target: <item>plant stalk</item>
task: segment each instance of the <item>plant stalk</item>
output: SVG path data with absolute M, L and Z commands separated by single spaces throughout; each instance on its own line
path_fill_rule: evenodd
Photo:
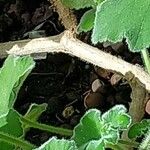
M 22 140 L 11 135 L 5 134 L 7 133 L 0 132 L 0 140 L 9 144 L 20 147 L 21 148 L 27 150 L 31 150 L 35 148 L 35 146 L 29 143 L 24 140 Z
M 138 148 L 139 147 L 139 143 L 131 141 L 121 140 L 119 140 L 118 143 L 127 145 L 131 146 L 135 148 Z
M 112 144 L 107 144 L 106 147 L 109 148 L 110 148 L 114 150 L 125 150 L 123 148 L 118 145 L 123 144 L 128 145 L 135 148 L 138 148 L 139 144 L 140 143 L 134 142 L 132 142 L 123 140 L 119 140 L 118 142 L 119 143 L 114 145 Z
M 22 117 L 20 118 L 22 122 L 30 127 L 31 127 L 45 131 L 47 131 L 53 133 L 62 135 L 67 136 L 72 136 L 73 132 L 72 130 L 68 129 L 61 128 L 59 127 L 55 127 L 50 125 L 42 124 L 37 122 L 33 122 L 29 120 L 24 118 L 25 117 Z
M 149 53 L 147 49 L 143 49 L 141 52 L 141 53 L 143 60 L 143 61 L 145 65 L 145 67 L 148 73 L 150 74 L 150 60 Z
M 114 150 L 125 150 L 123 149 L 118 145 L 114 145 L 109 143 L 108 145 L 107 143 L 105 148 L 108 148 Z

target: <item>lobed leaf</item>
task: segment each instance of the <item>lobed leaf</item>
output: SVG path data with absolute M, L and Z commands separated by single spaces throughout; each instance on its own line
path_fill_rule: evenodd
M 116 144 L 118 142 L 119 138 L 119 129 L 114 129 L 109 126 L 105 126 L 105 127 L 101 132 L 102 139 L 103 139 L 105 144 L 110 143 L 112 144 Z
M 141 121 L 141 122 L 133 124 L 130 128 L 128 132 L 128 136 L 130 139 L 140 137 L 146 134 L 149 129 L 150 131 L 150 119 L 145 119 Z
M 34 66 L 35 64 L 32 58 L 28 56 L 21 57 L 15 56 L 8 56 L 8 57 L 5 61 L 4 65 L 3 66 L 0 70 L 0 105 L 0 127 L 4 126 L 7 122 L 7 116 L 9 112 L 10 109 L 12 108 L 17 96 L 19 90 L 23 82 Z
M 101 137 L 101 129 L 103 125 L 101 123 L 100 115 L 101 115 L 100 111 L 99 111 L 95 109 L 89 109 L 91 110 L 87 111 L 81 119 L 79 124 L 74 128 L 72 139 L 76 142 L 77 146 L 79 147 L 89 142 L 94 139 L 97 140 L 99 140 Z
M 104 139 L 99 139 L 101 140 L 93 140 L 87 145 L 86 150 L 105 150 L 105 144 L 103 140 Z
M 55 139 L 57 138 L 53 137 L 50 139 L 38 148 L 34 149 L 35 150 L 77 150 L 77 148 L 74 141 L 71 141 L 63 139 L 59 140 L 61 139 Z
M 128 116 L 126 112 L 126 108 L 122 105 L 117 105 L 119 106 L 115 106 L 109 110 L 101 116 L 101 115 L 100 111 L 96 109 L 92 109 L 88 110 L 85 114 L 81 119 L 79 123 L 74 129 L 72 138 L 76 143 L 80 150 L 87 149 L 87 148 L 90 150 L 93 144 L 96 150 L 97 149 L 104 149 L 104 148 L 107 143 L 116 144 L 117 144 L 118 141 L 120 136 L 120 131 L 127 128 L 131 122 L 131 120 L 130 116 Z
M 131 117 L 125 112 L 127 111 L 125 107 L 122 105 L 117 105 L 115 106 L 111 109 L 107 111 L 107 112 L 102 115 L 102 120 L 103 120 L 105 124 L 109 124 L 112 128 L 116 129 L 121 130 L 127 129 L 131 123 Z
M 98 42 L 102 42 L 106 41 L 115 42 L 115 43 L 122 40 L 124 38 L 126 38 L 130 50 L 134 52 L 140 51 L 149 47 L 150 45 L 150 32 L 149 28 L 150 24 L 150 0 L 121 0 L 106 0 L 102 3 L 101 3 L 97 6 L 96 15 L 92 37 L 92 42 L 96 44 Z
M 62 4 L 63 4 L 68 7 L 72 9 L 78 9 L 91 7 L 95 7 L 96 3 L 95 4 L 94 0 L 61 0 Z

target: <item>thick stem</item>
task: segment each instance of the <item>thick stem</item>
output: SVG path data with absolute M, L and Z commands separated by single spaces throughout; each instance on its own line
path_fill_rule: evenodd
M 143 49 L 141 52 L 142 57 L 147 71 L 150 75 L 150 60 L 149 53 L 147 49 Z
M 58 14 L 59 16 L 59 21 L 60 19 L 63 25 L 64 25 L 65 29 L 70 29 L 68 30 L 75 29 L 76 29 L 77 25 L 77 21 L 76 17 L 73 12 L 73 11 L 69 9 L 70 8 L 64 6 L 60 0 L 48 0 L 52 5 L 54 9 Z
M 80 58 L 81 60 L 86 61 L 95 65 L 101 67 L 105 69 L 114 71 L 119 72 L 123 75 L 124 75 L 128 72 L 132 72 L 146 87 L 146 88 L 150 93 L 150 77 L 148 73 L 146 72 L 140 67 L 128 63 L 123 60 L 104 52 L 99 49 L 95 48 L 72 37 L 71 36 L 70 34 L 73 34 L 69 31 L 66 31 L 57 37 L 52 38 L 54 37 L 39 38 L 26 41 L 26 40 L 14 42 L 9 42 L 0 44 L 0 57 L 3 56 L 1 57 L 7 56 L 6 54 L 8 53 L 12 55 L 28 55 L 36 53 L 63 53 Z
M 34 149 L 35 147 L 35 146 L 25 141 L 20 139 L 7 134 L 2 132 L 0 132 L 0 140 L 9 144 L 17 146 L 23 149 L 30 150 Z
M 72 133 L 73 131 L 69 129 L 59 128 L 61 127 L 56 127 L 44 124 L 39 123 L 37 122 L 33 122 L 29 120 L 22 117 L 21 120 L 24 124 L 26 124 L 30 127 L 31 127 L 45 131 L 47 131 L 53 133 L 62 135 L 67 136 L 72 136 Z

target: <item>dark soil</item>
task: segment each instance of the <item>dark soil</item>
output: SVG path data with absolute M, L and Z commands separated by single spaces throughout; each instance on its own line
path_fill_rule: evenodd
M 99 109 L 103 112 L 107 110 L 111 107 L 117 104 L 124 104 L 128 109 L 128 105 L 131 100 L 130 95 L 131 89 L 127 82 L 123 79 L 119 80 L 116 84 L 112 85 L 111 79 L 114 73 L 106 70 L 101 69 L 81 61 L 81 60 L 62 54 L 53 55 L 47 55 L 47 58 L 43 60 L 36 60 L 36 66 L 32 72 L 24 83 L 19 93 L 18 98 L 15 104 L 15 109 L 21 113 L 21 114 L 25 114 L 31 104 L 34 103 L 40 104 L 44 103 L 48 103 L 48 108 L 40 117 L 38 121 L 43 123 L 61 127 L 72 128 L 77 124 L 80 118 L 88 108 L 95 107 Z M 6 0 L 4 1 L 0 0 L 0 42 L 3 42 L 28 38 L 30 38 L 29 33 L 30 31 L 34 31 L 37 34 L 39 30 L 45 31 L 43 36 L 57 35 L 62 32 L 64 29 L 59 20 L 57 12 L 54 12 L 52 8 L 50 3 L 45 0 Z M 104 48 L 102 44 L 96 46 L 114 55 L 116 55 L 129 62 L 142 65 L 141 57 L 130 52 L 129 53 L 127 46 L 124 41 L 124 45 L 117 50 L 118 51 L 113 50 L 111 46 Z M 36 145 L 40 145 L 53 135 L 52 134 L 34 129 L 30 129 L 25 138 Z M 103 85 L 98 91 L 94 92 L 91 89 L 91 85 L 95 79 L 99 79 L 103 84 Z M 85 34 L 81 34 L 79 38 L 83 41 L 90 43 L 90 32 Z M 91 103 L 91 99 L 93 98 L 97 100 Z M 89 96 L 87 99 L 84 97 Z M 71 107 L 72 111 L 69 111 Z M 87 104 L 85 107 L 85 103 Z
M 121 84 L 121 81 L 117 86 L 113 86 L 110 84 L 110 80 L 103 77 L 97 75 L 93 66 L 81 61 L 76 58 L 73 58 L 63 54 L 59 54 L 55 55 L 48 55 L 47 59 L 41 61 L 37 61 L 35 68 L 24 83 L 21 89 L 17 100 L 14 108 L 22 114 L 25 114 L 32 102 L 33 103 L 41 104 L 44 103 L 48 103 L 48 109 L 43 113 L 39 119 L 39 122 L 47 124 L 69 128 L 73 128 L 78 122 L 83 113 L 89 108 L 85 108 L 84 103 L 85 92 L 91 90 L 91 83 L 97 78 L 104 83 L 103 87 L 100 91 L 96 92 L 102 95 L 98 101 L 98 106 L 96 102 L 92 104 L 88 107 L 95 107 L 99 109 L 103 112 L 107 110 L 111 107 L 117 104 L 124 103 L 128 108 L 128 103 L 131 99 L 130 98 L 130 94 L 131 90 L 128 84 Z M 52 134 L 32 129 L 26 134 L 26 139 L 37 145 L 39 145 L 48 139 Z M 65 108 L 70 108 L 71 106 L 73 113 L 68 114 L 67 109 Z M 62 115 L 65 110 L 66 112 L 66 116 Z
M 29 32 L 34 30 L 34 31 L 36 35 L 39 31 L 44 30 L 44 36 L 56 35 L 63 31 L 63 27 L 58 20 L 58 13 L 54 12 L 50 4 L 47 0 L 4 0 L 6 1 L 0 0 L 0 42 L 3 42 L 17 40 L 22 39 L 29 38 Z

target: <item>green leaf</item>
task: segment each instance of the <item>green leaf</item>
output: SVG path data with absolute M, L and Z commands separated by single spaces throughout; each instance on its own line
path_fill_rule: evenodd
M 105 150 L 105 144 L 103 140 L 104 139 L 99 139 L 101 140 L 93 140 L 87 145 L 86 150 Z
M 136 51 L 140 51 L 150 46 L 150 29 L 149 31 L 150 23 L 150 0 L 121 0 L 105 0 L 105 1 L 97 6 L 96 15 L 92 37 L 92 42 L 94 43 L 108 41 L 112 42 L 116 42 L 120 41 L 124 38 L 126 38 L 130 50 L 135 52 Z
M 110 127 L 112 126 L 108 126 L 106 125 L 101 132 L 101 135 L 103 139 L 105 144 L 109 143 L 114 144 L 116 144 L 118 142 L 119 138 L 119 129 L 115 129 Z
M 85 12 L 81 19 L 79 24 L 78 27 L 78 31 L 80 32 L 84 31 L 85 32 L 89 31 L 93 28 L 94 24 L 95 14 L 95 9 L 90 9 L 89 11 Z
M 89 7 L 95 7 L 96 3 L 95 4 L 94 0 L 61 0 L 62 3 L 66 6 L 72 9 L 74 8 L 75 9 L 79 9 Z
M 128 132 L 128 136 L 130 139 L 140 137 L 146 134 L 149 129 L 150 131 L 150 119 L 145 119 L 141 121 L 141 122 L 133 124 L 130 128 Z
M 95 109 L 91 109 L 86 112 L 81 119 L 78 125 L 74 128 L 73 133 L 72 139 L 76 142 L 76 144 L 79 148 L 81 150 L 89 148 L 88 150 L 90 150 L 92 149 L 92 145 L 94 145 L 94 149 L 99 150 L 97 149 L 103 150 L 104 149 L 106 144 L 117 144 L 118 141 L 120 136 L 120 131 L 127 128 L 131 122 L 131 120 L 130 116 L 127 115 L 126 111 L 127 111 L 125 107 L 122 105 L 118 105 L 116 106 L 115 106 L 109 110 L 101 116 L 101 114 L 99 110 Z
M 145 135 L 145 136 L 141 143 L 139 147 L 139 150 L 150 150 L 150 128 Z
M 109 110 L 101 116 L 101 115 L 100 111 L 96 109 L 92 109 L 88 110 L 85 114 L 81 119 L 78 125 L 74 128 L 73 133 L 72 139 L 76 142 L 77 146 L 82 150 L 86 148 L 87 147 L 89 147 L 89 150 L 90 150 L 93 144 L 96 150 L 97 149 L 103 149 L 108 142 L 108 144 L 117 144 L 118 141 L 120 136 L 120 131 L 127 128 L 130 124 L 131 122 L 131 118 L 126 113 L 126 108 L 122 105 L 118 105 L 116 106 L 115 106 Z M 101 146 L 101 142 L 103 143 L 104 146 Z
M 117 105 L 115 106 L 111 109 L 102 115 L 102 119 L 106 125 L 107 124 L 108 124 L 113 128 L 121 130 L 127 129 L 131 123 L 131 117 L 125 112 L 127 111 L 125 107 L 122 105 Z
M 3 66 L 0 70 L 0 105 L 0 127 L 1 127 L 7 123 L 7 116 L 9 112 L 9 108 L 10 110 L 12 108 L 17 96 L 19 90 L 23 82 L 34 66 L 35 64 L 32 58 L 28 56 L 21 57 L 17 56 L 8 56 L 8 57 L 5 61 L 4 65 Z
M 103 126 L 101 122 L 101 117 L 100 119 L 101 112 L 96 109 L 89 109 L 91 110 L 87 111 L 81 119 L 79 124 L 74 128 L 72 139 L 76 142 L 77 146 L 79 147 L 89 142 L 94 139 L 97 140 L 99 140 L 101 137 L 101 129 Z
M 77 150 L 77 148 L 74 141 L 70 140 L 72 141 L 63 139 L 59 140 L 61 139 L 55 139 L 57 138 L 53 137 L 51 139 L 46 142 L 41 146 L 40 147 L 35 149 L 36 150 Z
M 24 116 L 24 118 L 29 120 L 33 122 L 36 122 L 41 114 L 46 110 L 47 104 L 45 103 L 41 104 L 31 104 L 27 112 Z M 29 126 L 28 125 L 23 123 L 23 126 L 24 132 L 27 132 L 29 128 Z
M 9 112 L 7 119 L 7 121 L 8 123 L 4 126 L 0 128 L 0 132 L 1 131 L 8 134 L 9 135 L 11 135 L 15 137 L 19 137 L 23 135 L 23 131 L 21 122 L 20 121 L 20 116 L 15 110 L 11 109 Z M 3 150 L 10 150 L 14 149 L 14 146 L 4 142 L 0 141 L 0 149 Z
M 46 103 L 40 104 L 32 103 L 34 104 L 31 104 L 28 110 L 24 116 L 24 118 L 34 122 L 36 122 L 41 114 L 46 110 L 47 106 L 47 104 Z

